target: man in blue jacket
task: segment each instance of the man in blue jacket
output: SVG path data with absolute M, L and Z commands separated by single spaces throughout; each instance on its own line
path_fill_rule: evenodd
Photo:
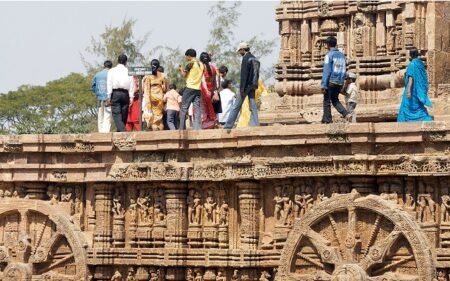
M 104 69 L 98 72 L 94 77 L 92 82 L 91 89 L 96 95 L 97 99 L 98 115 L 98 132 L 102 133 L 106 133 L 110 132 L 111 122 L 111 107 L 107 105 L 107 97 L 108 99 L 107 90 L 107 76 L 108 72 L 112 67 L 112 62 L 107 59 L 104 63 Z
M 336 37 L 328 37 L 326 40 L 327 47 L 329 51 L 326 55 L 324 60 L 323 73 L 321 84 L 322 92 L 324 96 L 323 105 L 323 111 L 322 123 L 329 124 L 327 123 L 332 123 L 331 104 L 335 107 L 338 112 L 346 119 L 350 117 L 348 112 L 339 100 L 339 94 L 342 87 L 343 87 L 346 76 L 346 60 L 345 55 L 336 48 L 337 42 Z

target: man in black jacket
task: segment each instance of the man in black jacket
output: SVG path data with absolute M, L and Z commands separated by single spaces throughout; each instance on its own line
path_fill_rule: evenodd
M 239 44 L 238 51 L 242 57 L 243 56 L 241 67 L 240 86 L 239 93 L 236 98 L 233 105 L 229 116 L 227 121 L 224 126 L 225 129 L 231 129 L 234 125 L 242 106 L 244 100 L 248 95 L 251 114 L 249 126 L 258 126 L 259 124 L 256 100 L 255 99 L 255 92 L 258 87 L 259 74 L 260 64 L 258 60 L 250 52 L 250 47 L 248 43 L 244 42 Z

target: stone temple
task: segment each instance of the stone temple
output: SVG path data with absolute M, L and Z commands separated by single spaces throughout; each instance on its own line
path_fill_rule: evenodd
M 449 92 L 449 2 L 400 2 L 382 1 L 334 2 L 322 1 L 306 2 L 282 1 L 276 12 L 282 38 L 277 89 L 283 97 L 273 98 L 275 106 L 262 113 L 272 123 L 292 122 L 311 123 L 320 112 L 318 84 L 323 53 L 321 40 L 330 34 L 338 36 L 340 46 L 348 55 L 351 68 L 358 72 L 363 95 L 360 117 L 362 121 L 387 121 L 394 118 L 402 87 L 402 73 L 407 63 L 407 49 L 414 45 L 421 48 L 429 71 L 436 122 L 398 124 L 394 122 L 371 122 L 319 124 L 280 125 L 230 130 L 180 131 L 73 135 L 36 135 L 0 136 L 0 281 L 73 281 L 90 280 L 262 281 L 421 281 L 450 280 L 450 123 L 446 122 L 445 108 Z

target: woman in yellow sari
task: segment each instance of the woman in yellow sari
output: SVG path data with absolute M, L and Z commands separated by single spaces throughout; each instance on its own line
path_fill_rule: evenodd
M 151 63 L 152 74 L 144 77 L 143 82 L 144 93 L 143 102 L 143 118 L 147 125 L 147 128 L 154 131 L 164 129 L 163 118 L 164 106 L 163 97 L 165 92 L 167 88 L 166 81 L 164 74 L 158 71 L 158 67 L 160 66 L 159 61 L 154 58 Z
M 238 121 L 237 128 L 242 127 L 248 127 L 250 119 L 250 116 L 251 112 L 250 112 L 248 96 L 245 99 L 241 108 L 240 116 Z M 256 91 L 255 92 L 255 97 L 258 108 L 258 112 L 260 106 L 261 100 L 261 96 L 266 93 L 265 87 L 264 86 L 262 82 L 262 80 L 258 80 L 258 87 Z

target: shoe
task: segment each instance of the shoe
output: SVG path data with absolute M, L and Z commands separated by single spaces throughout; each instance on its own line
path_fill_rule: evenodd
M 345 121 L 347 122 L 351 122 L 352 120 L 353 114 L 350 113 L 345 116 Z

